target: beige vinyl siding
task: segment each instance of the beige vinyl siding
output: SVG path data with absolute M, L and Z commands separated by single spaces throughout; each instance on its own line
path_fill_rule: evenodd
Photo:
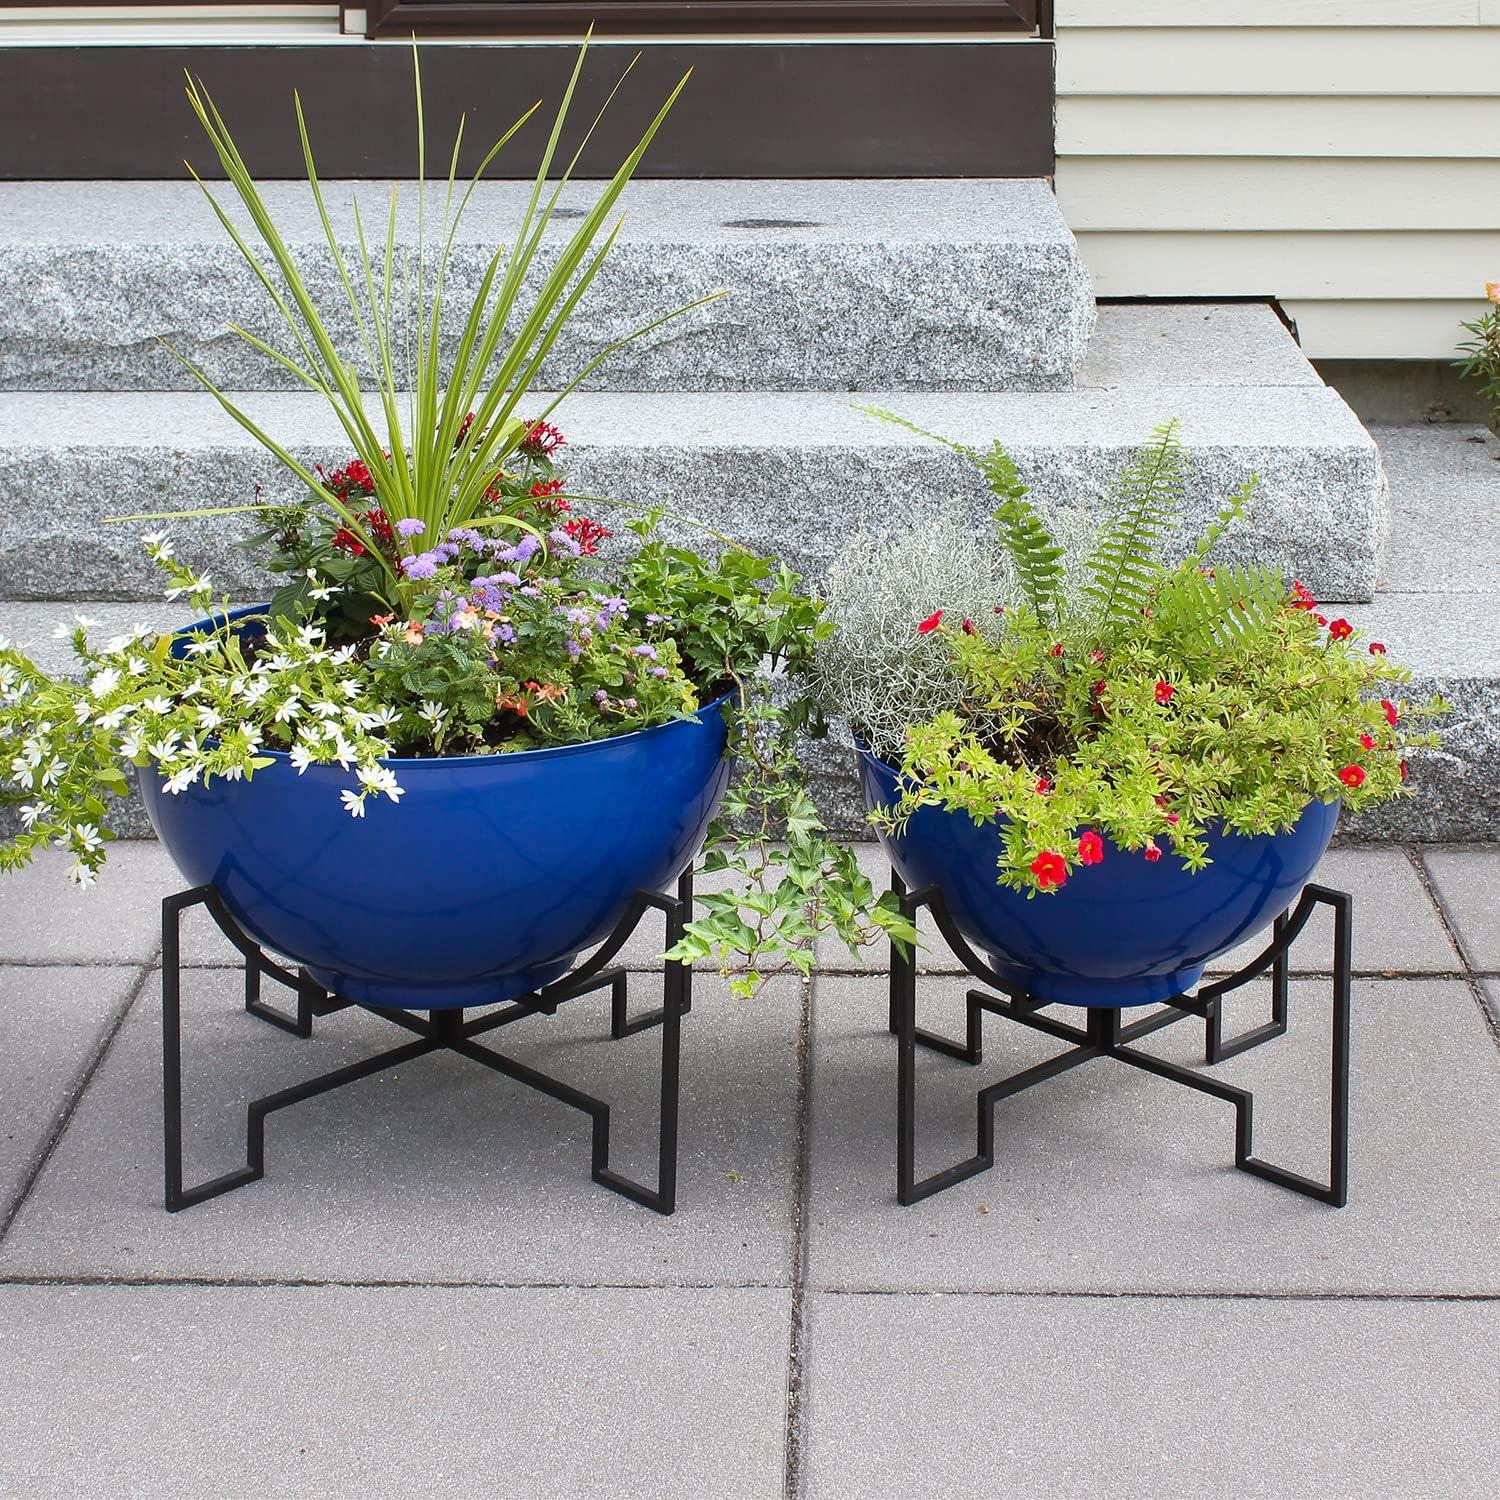
M 1500 278 L 1500 0 L 1058 0 L 1058 193 L 1102 296 L 1273 296 L 1282 300 L 1314 358 L 1448 358 L 1460 334 L 1457 322 L 1478 312 L 1485 282 Z

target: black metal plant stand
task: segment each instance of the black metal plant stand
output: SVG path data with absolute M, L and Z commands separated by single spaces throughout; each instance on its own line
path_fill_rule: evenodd
M 1277 918 L 1269 946 L 1251 962 L 1227 978 L 1162 1002 L 1164 1008 L 1125 1025 L 1119 1008 L 1089 1008 L 1084 1028 L 1037 1013 L 1047 1002 L 1014 992 L 959 934 L 937 886 L 909 893 L 895 876 L 891 886 L 911 921 L 927 907 L 942 935 L 972 975 L 1001 992 L 1005 999 L 972 989 L 966 995 L 966 1038 L 960 1043 L 916 1026 L 916 955 L 903 955 L 892 945 L 889 1028 L 898 1038 L 898 1101 L 897 1182 L 899 1203 L 910 1205 L 993 1167 L 995 1159 L 994 1109 L 999 1102 L 1095 1058 L 1107 1057 L 1235 1105 L 1235 1167 L 1338 1208 L 1347 1202 L 1352 896 L 1320 886 L 1308 885 L 1295 908 Z M 1130 1042 L 1193 1016 L 1205 1021 L 1205 1063 L 1211 1066 L 1287 1032 L 1290 949 L 1318 905 L 1330 906 L 1334 912 L 1329 1182 L 1323 1184 L 1253 1156 L 1253 1094 L 1130 1047 Z M 920 1180 L 915 1177 L 915 1049 L 919 1045 L 974 1066 L 981 1062 L 983 1014 L 995 1014 L 1072 1044 L 1068 1051 L 982 1089 L 977 1095 L 977 1149 L 975 1155 Z M 1223 1038 L 1220 998 L 1270 969 L 1272 978 L 1271 1021 L 1228 1041 Z
M 259 1180 L 265 1173 L 265 1119 L 277 1111 L 440 1050 L 452 1051 L 585 1113 L 591 1120 L 591 1177 L 596 1182 L 658 1213 L 670 1215 L 675 1209 L 679 1109 L 681 1021 L 691 1008 L 691 966 L 664 961 L 662 1007 L 630 1018 L 628 1007 L 628 973 L 611 962 L 649 909 L 661 910 L 666 918 L 665 948 L 677 943 L 692 913 L 693 883 L 691 869 L 680 880 L 675 897 L 639 890 L 611 935 L 583 966 L 551 984 L 466 1021 L 462 1009 L 433 1010 L 423 1019 L 415 1013 L 363 1005 L 327 993 L 302 971 L 294 972 L 272 960 L 237 925 L 213 886 L 201 886 L 163 900 L 162 999 L 166 1210 L 176 1212 Z M 246 1166 L 192 1187 L 183 1185 L 180 918 L 185 909 L 203 904 L 224 934 L 245 959 L 245 1011 L 299 1038 L 311 1038 L 314 1020 L 355 1005 L 417 1035 L 418 1039 L 250 1102 L 248 1106 Z M 617 1040 L 654 1027 L 661 1030 L 660 1129 L 656 1188 L 648 1187 L 610 1168 L 610 1108 L 608 1103 L 478 1043 L 475 1038 L 528 1017 L 554 1015 L 564 1002 L 608 988 L 611 992 L 611 1038 Z M 261 999 L 262 976 L 293 990 L 297 1009 L 291 1016 L 267 1005 Z

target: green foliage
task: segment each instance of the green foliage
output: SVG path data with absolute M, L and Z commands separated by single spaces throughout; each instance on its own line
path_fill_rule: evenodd
M 1472 336 L 1457 347 L 1464 357 L 1456 364 L 1463 376 L 1479 382 L 1482 394 L 1491 406 L 1490 425 L 1500 432 L 1500 282 L 1487 285 L 1487 294 L 1492 307 L 1475 320 L 1462 322 L 1460 326 Z
M 1406 793 L 1406 755 L 1438 743 L 1421 722 L 1446 710 L 1440 700 L 1412 706 L 1397 696 L 1410 675 L 1343 620 L 1326 621 L 1304 587 L 1263 566 L 1210 566 L 1212 549 L 1243 516 L 1257 484 L 1248 478 L 1176 566 L 1162 560 L 1184 492 L 1185 457 L 1171 422 L 1158 429 L 1111 489 L 1107 516 L 1083 568 L 1080 597 L 1070 609 L 1060 586 L 1050 597 L 1025 581 L 1013 525 L 997 518 L 997 540 L 1021 571 L 1021 606 L 1004 610 L 997 628 L 961 628 L 944 617 L 934 631 L 946 643 L 963 689 L 955 705 L 909 724 L 899 762 L 904 795 L 876 821 L 897 828 L 919 807 L 936 806 L 1001 826 L 1000 882 L 1032 893 L 1057 887 L 1070 871 L 1095 860 L 1099 836 L 1153 861 L 1169 850 L 1193 871 L 1208 862 L 1207 834 L 1219 828 L 1252 835 L 1291 827 L 1312 800 L 1341 800 L 1353 811 Z M 1029 533 L 1060 580 L 1064 567 L 1039 519 Z M 920 619 L 928 601 L 913 596 L 907 607 Z

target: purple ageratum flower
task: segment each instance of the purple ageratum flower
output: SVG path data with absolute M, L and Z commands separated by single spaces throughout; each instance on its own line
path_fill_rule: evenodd
M 647 669 L 650 676 L 654 678 L 663 679 L 669 676 L 669 670 L 662 666 L 654 666 Z
M 638 708 L 638 702 L 634 697 L 623 700 L 623 707 L 628 710 L 634 710 Z
M 510 571 L 503 571 L 495 575 L 495 582 L 506 585 L 513 586 L 519 585 L 521 581 L 520 576 L 514 572 Z
M 643 643 L 632 648 L 631 654 L 649 658 L 655 660 L 658 654 L 655 647 L 650 644 Z
M 656 613 L 648 613 L 645 618 L 645 622 L 648 626 L 667 622 L 667 617 L 661 615 Z
M 478 531 L 468 528 L 456 527 L 449 530 L 447 535 L 450 543 L 465 544 L 477 549 L 481 547 L 484 539 Z
M 394 530 L 403 538 L 409 538 L 423 534 L 425 530 L 425 523 L 417 518 L 406 518 L 396 522 Z
M 594 694 L 596 703 L 603 705 L 608 702 L 608 694 L 606 690 L 600 689 Z
M 555 546 L 569 552 L 573 557 L 580 557 L 582 553 L 581 545 L 563 529 L 559 528 L 553 530 L 550 534 L 550 539 Z
M 568 639 L 565 644 L 568 655 L 571 660 L 577 660 L 582 652 L 582 645 L 576 640 L 572 639 Z
M 420 554 L 404 559 L 401 565 L 406 578 L 419 580 L 433 577 L 442 559 L 435 553 L 429 552 Z
M 541 591 L 533 585 L 524 585 L 517 591 L 522 595 L 529 598 L 541 598 Z
M 517 543 L 514 549 L 514 561 L 523 564 L 527 562 L 542 549 L 542 542 L 535 535 L 528 533 Z
M 509 624 L 502 623 L 498 627 L 495 634 L 495 640 L 502 644 L 512 644 L 515 639 L 515 632 Z
M 438 557 L 445 561 L 450 561 L 457 558 L 461 550 L 460 546 L 456 543 L 450 542 L 444 542 L 433 550 L 433 555 Z

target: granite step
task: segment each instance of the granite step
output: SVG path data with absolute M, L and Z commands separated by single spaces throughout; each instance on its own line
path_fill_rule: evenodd
M 565 384 L 601 348 L 675 307 L 727 288 L 731 296 L 686 316 L 615 356 L 588 381 L 595 390 L 1061 389 L 1071 386 L 1095 318 L 1089 278 L 1048 184 L 1038 179 L 953 181 L 639 181 L 622 200 L 624 228 L 609 261 L 542 370 L 543 382 Z M 236 322 L 282 346 L 287 343 L 264 289 L 236 252 L 196 184 L 167 182 L 0 183 L 0 390 L 196 390 L 193 379 L 156 341 L 166 338 L 223 388 L 294 389 L 294 378 L 227 330 Z M 351 358 L 361 349 L 309 193 L 302 183 L 266 183 L 265 196 L 321 307 Z M 531 184 L 495 181 L 478 190 L 456 241 L 448 288 L 449 307 L 465 306 L 494 247 L 510 240 Z M 390 183 L 326 183 L 335 229 L 355 254 L 352 202 L 356 192 L 367 234 L 384 235 Z M 590 183 L 569 186 L 537 265 L 549 270 L 557 244 L 594 201 Z M 399 243 L 416 244 L 415 187 L 404 184 Z M 428 236 L 443 209 L 434 187 Z
M 1253 471 L 1263 482 L 1233 549 L 1243 558 L 1279 563 L 1326 599 L 1369 599 L 1379 579 L 1388 527 L 1388 495 L 1376 447 L 1345 403 L 1320 381 L 1268 307 L 1104 308 L 1081 388 L 1066 392 L 579 392 L 559 412 L 573 484 L 582 492 L 642 504 L 659 500 L 818 575 L 852 529 L 899 527 L 921 506 L 955 498 L 985 528 L 994 502 L 971 467 L 945 449 L 855 410 L 855 402 L 893 408 L 917 423 L 977 446 L 1001 438 L 1062 535 L 1077 538 L 1097 524 L 1099 495 L 1153 426 L 1175 415 L 1194 460 L 1188 510 L 1200 526 Z M 101 526 L 102 517 L 249 501 L 297 498 L 296 482 L 204 393 L 136 392 L 0 394 L 0 487 L 17 501 L 0 513 L 0 598 L 150 598 L 158 586 L 135 537 L 144 526 Z M 241 404 L 303 460 L 343 462 L 349 450 L 337 422 L 315 394 L 245 393 Z M 177 524 L 178 548 L 235 594 L 254 597 L 266 586 L 248 557 L 226 545 L 251 525 L 241 516 Z
M 1414 761 L 1412 783 L 1415 795 L 1345 822 L 1340 836 L 1354 840 L 1464 842 L 1500 839 L 1500 441 L 1480 427 L 1432 426 L 1373 429 L 1393 478 L 1397 514 L 1388 585 L 1370 603 L 1344 608 L 1346 616 L 1413 670 L 1412 698 L 1440 692 L 1454 705 L 1442 749 Z M 81 614 L 99 621 L 101 637 L 142 624 L 163 629 L 189 622 L 192 613 L 186 606 L 93 600 L 0 603 L 0 635 L 20 644 L 53 671 L 69 670 L 69 647 L 52 636 L 54 624 Z M 865 834 L 851 754 L 837 738 L 809 745 L 806 752 L 818 800 L 832 825 L 857 837 Z M 128 837 L 150 836 L 138 798 L 120 806 L 113 825 Z

